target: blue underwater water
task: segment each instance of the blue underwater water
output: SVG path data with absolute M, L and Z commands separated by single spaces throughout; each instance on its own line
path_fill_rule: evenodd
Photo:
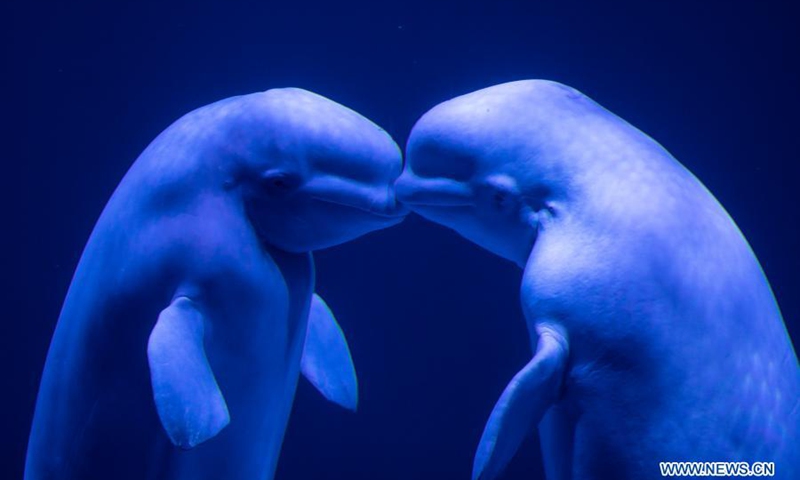
M 30 2 L 6 5 L 4 176 L 4 283 L 0 354 L 4 373 L 0 446 L 0 478 L 21 478 L 39 382 L 56 320 L 81 252 L 104 205 L 135 158 L 159 132 L 188 111 L 229 96 L 291 85 L 311 90 L 358 111 L 387 130 L 402 147 L 419 115 L 444 100 L 501 82 L 530 78 L 552 79 L 577 88 L 658 141 L 703 182 L 736 221 L 766 272 L 796 350 L 800 336 L 800 157 L 797 150 L 800 105 L 799 18 L 787 2 L 665 2 L 449 1 L 435 2 L 176 2 L 172 3 Z M 275 479 L 470 479 L 473 456 L 488 415 L 510 378 L 531 358 L 529 339 L 519 304 L 520 271 L 516 266 L 413 214 L 403 223 L 316 254 L 317 291 L 329 303 L 345 333 L 359 379 L 359 406 L 356 414 L 328 402 L 304 379 L 300 379 Z M 536 435 L 525 441 L 503 479 L 544 478 Z

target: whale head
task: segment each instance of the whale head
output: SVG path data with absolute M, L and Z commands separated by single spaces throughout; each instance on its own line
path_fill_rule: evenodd
M 394 182 L 402 170 L 402 158 L 399 148 L 387 133 L 370 121 L 353 111 L 319 95 L 297 88 L 277 89 L 236 98 L 221 106 L 216 115 L 229 116 L 235 119 L 224 133 L 226 156 L 234 159 L 232 184 L 240 185 L 247 214 L 262 241 L 274 247 L 291 252 L 305 252 L 337 245 L 373 231 L 399 223 L 408 211 L 395 200 Z
M 548 138 L 546 116 L 575 91 L 554 82 L 540 81 L 521 81 L 496 86 L 477 91 L 440 104 L 423 115 L 413 128 L 407 144 L 405 169 L 396 183 L 397 198 L 413 211 L 430 220 L 453 229 L 464 237 L 495 254 L 521 265 L 525 264 L 543 220 L 552 214 L 567 177 L 557 161 L 544 155 Z

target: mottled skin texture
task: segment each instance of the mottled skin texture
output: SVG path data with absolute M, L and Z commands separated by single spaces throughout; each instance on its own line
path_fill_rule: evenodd
M 399 150 L 387 134 L 363 117 L 331 101 L 300 89 L 282 89 L 227 99 L 189 113 L 167 129 L 139 157 L 108 202 L 83 253 L 62 310 L 47 359 L 29 444 L 25 479 L 272 479 L 295 390 L 314 279 L 311 252 L 399 222 L 404 212 L 395 204 L 392 184 L 402 168 Z M 216 436 L 188 451 L 171 444 L 156 413 L 148 368 L 148 338 L 161 311 L 179 296 L 191 299 L 205 318 L 204 347 L 231 416 L 229 424 Z
M 659 478 L 658 461 L 776 461 L 777 478 L 800 478 L 799 416 L 800 370 L 772 291 L 751 249 L 728 214 L 699 181 L 655 141 L 573 89 L 548 81 L 522 81 L 490 87 L 440 104 L 421 118 L 409 138 L 406 169 L 396 185 L 399 199 L 423 216 L 452 228 L 469 239 L 524 268 L 520 301 L 531 333 L 540 325 L 556 325 L 566 332 L 570 353 L 558 397 L 539 426 L 549 479 Z

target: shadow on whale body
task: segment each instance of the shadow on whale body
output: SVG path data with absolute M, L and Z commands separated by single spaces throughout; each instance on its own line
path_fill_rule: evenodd
M 798 434 L 800 387 L 800 368 L 771 289 L 751 249 L 730 217 L 700 182 L 656 142 L 572 88 L 549 81 L 519 81 L 487 88 L 440 104 L 420 118 L 408 139 L 406 166 L 396 185 L 397 197 L 419 215 L 457 231 L 463 237 L 524 268 L 520 294 L 534 352 L 533 359 L 509 382 L 489 418 L 474 458 L 473 479 L 495 479 L 517 451 L 521 441 L 538 426 L 547 479 L 660 478 L 659 461 L 774 462 L 776 478 L 799 478 L 800 454 Z
M 108 202 L 89 239 L 67 294 L 48 354 L 30 436 L 25 479 L 272 479 L 300 371 L 330 400 L 354 411 L 357 405 L 357 382 L 346 341 L 327 304 L 315 294 L 312 250 L 328 247 L 401 222 L 407 210 L 395 201 L 393 183 L 402 168 L 401 153 L 388 134 L 358 114 L 318 95 L 298 89 L 278 89 L 223 100 L 185 115 L 157 137 L 137 159 Z

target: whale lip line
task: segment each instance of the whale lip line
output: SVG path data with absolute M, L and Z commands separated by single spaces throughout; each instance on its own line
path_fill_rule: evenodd
M 473 206 L 474 202 L 466 200 L 458 200 L 446 201 L 438 202 L 426 201 L 401 200 L 400 203 L 406 205 L 410 206 L 427 207 L 458 207 Z
M 396 197 L 399 203 L 413 207 L 458 207 L 475 206 L 474 192 L 470 188 L 454 180 L 441 178 L 433 179 L 422 179 L 413 174 L 408 175 L 404 173 L 395 183 Z
M 313 196 L 312 199 L 318 201 L 347 207 L 362 211 L 378 217 L 390 219 L 400 219 L 406 217 L 409 213 L 408 209 L 404 207 L 403 203 L 398 202 L 399 207 L 397 213 L 390 213 L 375 209 L 372 209 L 355 204 L 346 202 L 341 202 L 318 196 Z

